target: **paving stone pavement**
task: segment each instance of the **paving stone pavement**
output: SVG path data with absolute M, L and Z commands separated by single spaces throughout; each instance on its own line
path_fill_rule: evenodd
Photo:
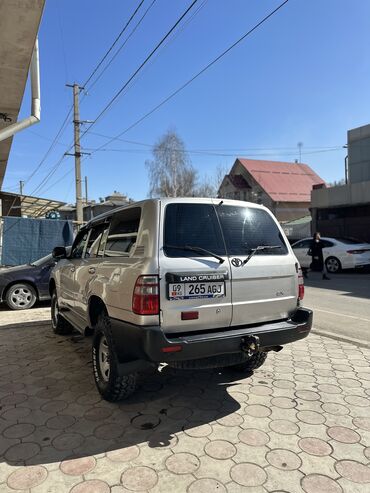
M 168 367 L 141 375 L 139 392 L 126 402 L 115 404 L 102 401 L 94 386 L 90 358 L 91 338 L 55 336 L 47 325 L 29 326 L 25 323 L 0 330 L 0 492 L 63 493 L 119 493 L 138 492 L 237 493 L 242 492 L 335 493 L 370 492 L 370 350 L 314 335 L 287 347 L 282 352 L 269 354 L 266 364 L 250 376 L 226 370 L 216 371 L 177 371 Z

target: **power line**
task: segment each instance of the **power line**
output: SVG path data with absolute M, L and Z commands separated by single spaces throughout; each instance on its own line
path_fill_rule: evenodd
M 201 10 L 207 2 L 209 0 L 204 0 L 191 15 L 178 29 L 173 35 L 161 48 L 153 58 L 152 57 L 151 63 L 154 63 L 155 59 L 159 57 L 163 50 L 168 47 L 170 43 L 172 43 Z M 99 76 L 97 77 L 89 88 L 90 91 L 92 88 L 99 80 L 116 56 L 129 40 L 131 36 L 139 25 L 156 0 L 153 0 L 152 2 L 138 23 L 122 45 L 113 56 Z M 126 94 L 140 79 L 147 68 L 150 64 L 147 64 L 147 66 L 143 68 L 140 75 L 137 76 L 131 85 L 127 89 L 124 94 Z
M 285 150 L 292 151 L 297 148 L 294 146 L 287 147 L 273 146 L 266 147 L 247 147 L 225 148 L 195 148 L 187 149 L 187 151 L 202 152 L 227 152 L 238 151 L 242 152 L 247 151 L 270 151 L 277 150 L 281 151 Z M 344 148 L 341 144 L 336 146 L 305 146 L 305 149 L 316 150 L 336 150 Z M 116 138 L 115 140 L 130 144 L 139 145 L 152 148 L 154 144 L 145 143 L 138 141 Z M 93 135 L 103 138 L 108 139 L 112 139 L 113 137 L 103 134 L 95 132 L 89 132 Z M 94 151 L 94 149 L 86 148 L 87 150 Z
M 29 182 L 32 178 L 38 171 L 46 160 L 50 153 L 54 148 L 57 143 L 59 137 L 64 131 L 68 123 L 68 120 L 72 112 L 73 105 L 71 105 L 64 120 L 63 121 L 54 139 L 41 160 L 35 168 L 33 172 L 29 175 L 25 181 L 25 184 Z M 142 0 L 131 16 L 129 20 L 119 34 L 114 42 L 100 61 L 93 71 L 92 71 L 85 84 L 86 85 L 92 78 L 101 65 L 127 28 L 130 23 L 138 11 L 145 0 Z M 41 186 L 45 183 L 45 179 L 46 179 L 54 173 L 61 162 L 61 159 L 47 176 L 46 176 L 35 190 L 39 190 Z M 67 147 L 66 153 L 70 150 L 73 144 Z M 33 190 L 32 194 L 36 192 Z
M 90 126 L 81 136 L 81 138 L 92 128 L 103 115 L 113 104 L 121 94 L 124 90 L 140 71 L 160 47 L 176 28 L 187 14 L 199 0 L 193 0 L 189 7 L 187 8 L 175 23 L 166 34 L 149 54 L 145 59 L 118 91 L 103 109 L 98 115 Z
M 187 154 L 193 154 L 199 156 L 208 156 L 231 157 L 237 157 L 241 153 L 210 152 L 212 151 L 172 149 L 174 152 L 179 151 L 184 152 Z M 106 152 L 139 153 L 147 153 L 152 151 L 155 146 L 151 146 L 147 149 L 117 149 L 107 148 L 89 149 L 90 151 L 97 152 Z M 248 152 L 246 159 L 251 156 L 256 157 L 292 156 L 296 156 L 296 152 L 289 151 L 287 152 L 278 152 L 252 153 Z M 343 150 L 339 146 L 338 148 L 328 149 L 323 149 L 309 152 L 305 152 L 301 154 L 302 156 L 336 151 Z
M 182 85 L 149 111 L 124 130 L 97 149 L 98 150 L 113 142 L 143 121 L 183 90 L 193 82 L 234 48 L 241 43 L 244 39 L 250 35 L 271 17 L 280 10 L 283 6 L 287 4 L 289 0 L 285 0 L 276 8 L 267 15 L 236 41 L 210 62 L 202 69 Z M 91 127 L 88 128 L 83 135 L 84 135 L 89 131 Z
M 87 85 L 93 77 L 114 47 L 117 43 L 128 27 L 141 7 L 145 0 L 141 0 L 140 2 L 128 20 L 125 25 L 115 39 L 105 54 L 93 70 L 92 72 L 86 81 L 86 82 L 82 85 L 86 87 Z
M 144 13 L 130 33 L 122 44 L 117 50 L 106 65 L 99 75 L 97 76 L 88 89 L 89 89 L 90 92 L 91 90 L 100 79 L 104 73 L 108 68 L 124 47 L 135 32 L 142 22 L 156 1 L 157 0 L 152 0 L 151 4 L 149 5 Z M 86 87 L 86 82 L 85 85 Z
M 49 147 L 41 160 L 35 168 L 33 172 L 24 180 L 26 185 L 26 183 L 28 183 L 41 167 L 42 165 L 45 161 L 52 150 L 58 142 L 58 138 L 62 133 L 67 125 L 68 121 L 68 119 L 72 111 L 73 107 L 74 106 L 71 106 L 57 133 Z

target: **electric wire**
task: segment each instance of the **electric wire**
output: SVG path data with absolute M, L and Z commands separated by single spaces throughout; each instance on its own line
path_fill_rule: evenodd
M 125 40 L 113 55 L 109 61 L 101 72 L 95 79 L 88 88 L 88 91 L 92 91 L 91 90 L 100 79 L 108 68 L 124 47 L 135 32 L 157 0 L 152 0 L 151 4 L 149 5 L 144 13 L 130 33 Z M 86 81 L 85 86 L 88 85 Z
M 81 134 L 81 140 L 84 136 L 100 119 L 112 106 L 125 89 L 140 71 L 147 63 L 181 22 L 188 13 L 194 6 L 199 0 L 193 0 L 189 7 L 182 14 L 175 23 L 144 60 L 129 78 L 110 100 L 87 129 Z
M 146 0 L 142 0 L 134 11 L 127 22 L 103 57 L 93 70 L 84 84 L 85 87 L 96 73 L 102 64 L 126 30 L 144 2 Z M 72 104 L 61 126 L 51 144 L 41 160 L 29 177 L 25 180 L 25 184 L 28 183 L 41 167 L 57 143 L 59 137 L 64 131 L 73 108 Z M 52 169 L 31 194 L 31 195 L 41 190 L 43 184 L 45 184 L 50 177 L 54 174 L 61 163 L 62 159 L 61 158 Z M 153 4 L 157 0 L 154 0 L 141 18 L 135 29 L 137 28 Z M 73 144 L 68 146 L 67 150 L 64 152 L 68 152 L 73 146 Z M 132 31 L 130 35 L 131 36 L 134 31 Z
M 250 35 L 283 7 L 287 4 L 289 0 L 285 0 L 250 29 L 216 57 L 198 72 L 158 104 L 128 127 L 97 149 L 98 150 L 108 145 L 123 135 L 136 126 L 173 98 L 188 86 L 209 69 L 246 38 Z M 84 135 L 89 132 L 92 125 L 85 131 Z
M 140 2 L 134 11 L 131 15 L 129 19 L 126 23 L 109 48 L 101 59 L 91 73 L 83 85 L 85 87 L 87 86 L 90 81 L 99 69 L 100 67 L 104 62 L 107 57 L 124 33 L 132 21 L 143 4 L 145 0 L 141 0 Z

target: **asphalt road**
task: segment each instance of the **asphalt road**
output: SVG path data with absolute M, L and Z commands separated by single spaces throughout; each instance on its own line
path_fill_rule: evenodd
M 305 291 L 304 306 L 314 310 L 314 326 L 316 330 L 325 335 L 331 334 L 347 340 L 353 340 L 370 346 L 370 273 L 365 272 L 345 272 L 335 275 L 331 275 L 329 281 L 322 280 L 320 275 L 316 273 L 309 273 L 309 278 L 305 280 Z

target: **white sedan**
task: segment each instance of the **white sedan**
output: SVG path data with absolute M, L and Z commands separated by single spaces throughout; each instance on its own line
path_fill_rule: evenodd
M 342 269 L 350 269 L 370 265 L 370 243 L 362 243 L 350 238 L 335 238 L 323 237 L 320 239 L 324 242 L 323 254 L 326 267 L 329 273 L 334 273 L 338 272 Z M 312 238 L 306 238 L 297 242 L 292 245 L 293 250 L 302 268 L 309 268 L 311 263 L 312 259 L 307 253 L 312 243 Z

